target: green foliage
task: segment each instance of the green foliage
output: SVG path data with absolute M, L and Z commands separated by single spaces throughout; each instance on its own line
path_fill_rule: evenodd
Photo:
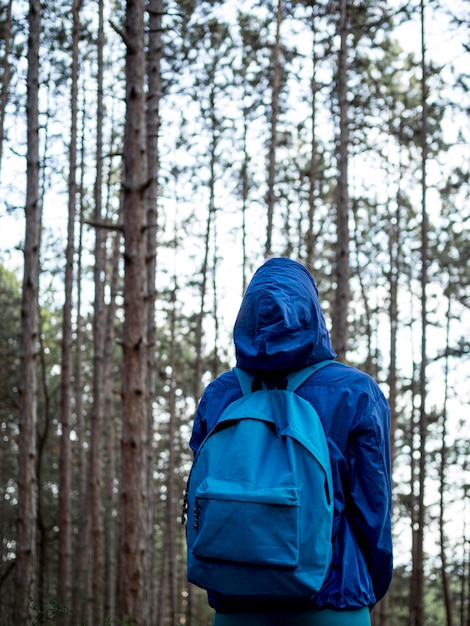
M 48 624 L 56 624 L 58 619 L 61 616 L 65 616 L 70 615 L 70 611 L 67 607 L 53 599 L 52 599 L 48 608 L 42 611 L 38 610 L 36 613 L 36 619 L 32 622 L 32 626 L 42 626 Z

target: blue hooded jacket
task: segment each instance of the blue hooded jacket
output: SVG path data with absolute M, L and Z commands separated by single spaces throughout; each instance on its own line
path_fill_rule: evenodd
M 336 362 L 318 371 L 297 390 L 298 394 L 312 403 L 319 415 L 326 433 L 331 458 L 335 498 L 332 564 L 323 586 L 306 608 L 351 609 L 373 605 L 387 592 L 392 576 L 391 491 L 389 437 L 390 412 L 385 397 L 373 379 L 357 369 Z M 253 277 L 244 296 L 234 328 L 234 338 L 237 366 L 252 373 L 262 374 L 265 380 L 337 356 L 331 345 L 313 277 L 303 265 L 286 258 L 272 258 L 260 267 Z M 194 453 L 227 406 L 242 395 L 235 373 L 231 371 L 221 375 L 207 387 L 197 410 L 190 444 Z M 209 603 L 218 611 L 242 610 L 247 607 L 232 604 L 230 599 L 209 594 Z

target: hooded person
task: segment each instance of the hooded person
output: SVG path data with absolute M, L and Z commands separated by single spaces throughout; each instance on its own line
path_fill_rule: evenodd
M 308 603 L 298 607 L 283 606 L 282 602 L 260 602 L 248 604 L 212 593 L 207 594 L 209 603 L 216 611 L 214 626 L 258 625 L 321 626 L 366 626 L 370 624 L 369 610 L 385 595 L 392 578 L 391 501 L 390 453 L 389 443 L 390 411 L 383 393 L 371 377 L 355 368 L 335 362 L 317 372 L 297 389 L 297 393 L 312 404 L 320 417 L 328 443 L 332 469 L 334 493 L 334 515 L 332 539 L 333 556 L 328 573 L 321 589 Z M 320 304 L 317 288 L 309 271 L 301 264 L 286 258 L 272 258 L 265 262 L 255 273 L 244 295 L 234 327 L 234 339 L 237 367 L 261 378 L 266 384 L 282 388 L 288 373 L 335 357 Z M 195 453 L 226 407 L 243 395 L 235 373 L 231 371 L 223 374 L 208 385 L 198 406 L 190 442 L 191 449 Z

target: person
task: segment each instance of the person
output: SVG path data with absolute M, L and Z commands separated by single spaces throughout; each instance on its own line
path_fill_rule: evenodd
M 330 365 L 319 370 L 295 392 L 311 402 L 319 415 L 326 434 L 331 460 L 334 487 L 333 558 L 323 586 L 313 598 L 300 606 L 273 602 L 253 601 L 249 604 L 208 592 L 208 602 L 215 611 L 214 626 L 370 626 L 370 609 L 385 595 L 392 578 L 391 499 L 390 453 L 389 439 L 390 413 L 388 404 L 378 385 L 371 377 L 355 368 L 334 361 Z M 234 339 L 237 367 L 263 379 L 267 384 L 275 385 L 289 372 L 335 357 L 313 277 L 305 266 L 289 258 L 270 258 L 256 271 L 244 295 L 234 327 Z M 235 373 L 231 371 L 221 375 L 208 385 L 198 406 L 189 446 L 195 453 L 226 407 L 242 395 Z

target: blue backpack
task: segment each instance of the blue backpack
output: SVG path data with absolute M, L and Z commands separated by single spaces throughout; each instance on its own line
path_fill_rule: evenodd
M 329 569 L 332 553 L 333 491 L 329 452 L 323 428 L 317 413 L 310 403 L 296 394 L 295 390 L 318 369 L 332 362 L 325 361 L 311 367 L 289 374 L 286 390 L 264 388 L 252 392 L 253 377 L 238 368 L 234 369 L 244 395 L 227 407 L 198 450 L 189 476 L 185 502 L 187 517 L 187 572 L 189 581 L 209 591 L 231 597 L 292 600 L 312 598 L 320 588 Z

